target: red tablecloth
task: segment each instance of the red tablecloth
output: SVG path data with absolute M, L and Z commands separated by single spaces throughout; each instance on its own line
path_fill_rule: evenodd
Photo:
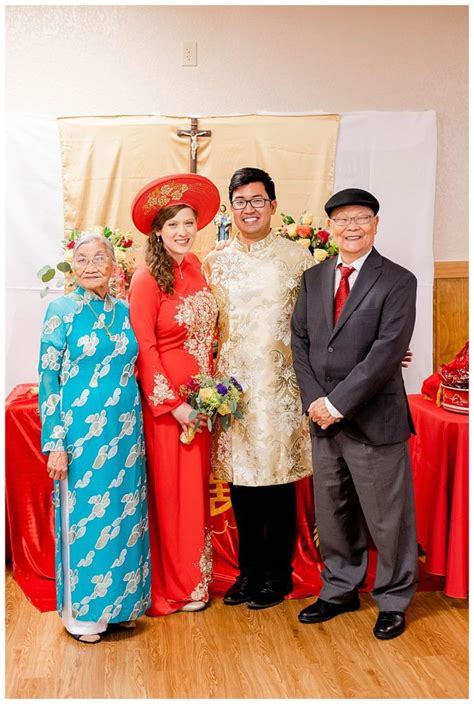
M 40 424 L 37 395 L 31 392 L 34 384 L 21 384 L 13 390 L 6 400 L 6 495 L 14 578 L 32 603 L 41 611 L 55 610 L 54 546 L 53 515 L 51 497 L 53 484 L 46 472 L 46 460 L 40 450 Z M 297 483 L 297 502 L 298 524 L 293 564 L 294 599 L 318 594 L 321 586 L 320 574 L 322 564 L 313 540 L 314 522 L 314 509 L 311 477 Z M 237 536 L 227 483 L 212 481 L 210 485 L 210 494 L 214 555 L 214 580 L 210 588 L 213 595 L 221 595 L 233 581 L 237 571 Z M 427 576 L 421 563 L 419 590 L 431 590 L 443 588 L 441 581 Z M 363 590 L 369 591 L 373 584 L 376 565 L 376 555 L 373 549 L 370 553 L 368 575 Z
M 45 470 L 46 461 L 40 450 L 40 424 L 37 394 L 31 392 L 35 384 L 24 384 L 16 387 L 7 398 L 5 423 L 6 435 L 6 498 L 14 578 L 34 605 L 42 611 L 55 610 L 54 555 L 54 516 L 51 497 L 53 485 Z
M 468 416 L 447 411 L 436 406 L 435 402 L 418 395 L 410 395 L 409 402 L 417 433 L 410 441 L 414 481 L 418 540 L 426 552 L 425 568 L 432 574 L 446 576 L 445 593 L 452 597 L 466 597 L 468 592 Z

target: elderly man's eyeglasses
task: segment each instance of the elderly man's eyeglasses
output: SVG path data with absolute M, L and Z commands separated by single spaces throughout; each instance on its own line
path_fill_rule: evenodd
M 362 215 L 364 216 L 350 217 L 341 217 L 331 218 L 329 219 L 338 226 L 346 227 L 353 221 L 358 225 L 367 225 L 371 220 L 374 216 L 368 215 Z
M 249 199 L 237 198 L 231 202 L 231 204 L 234 210 L 244 210 L 248 202 L 253 208 L 260 209 L 264 208 L 267 201 L 271 203 L 271 199 L 260 197 L 256 197 Z
M 87 258 L 79 255 L 74 259 L 74 263 L 78 269 L 83 270 L 90 264 L 92 263 L 95 268 L 101 269 L 109 263 L 109 259 L 106 255 L 98 254 L 91 259 L 87 259 Z

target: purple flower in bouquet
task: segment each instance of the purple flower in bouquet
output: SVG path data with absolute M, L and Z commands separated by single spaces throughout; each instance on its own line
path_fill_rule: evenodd
M 227 377 L 217 378 L 203 374 L 193 375 L 186 385 L 180 386 L 180 391 L 193 409 L 189 415 L 189 421 L 197 421 L 198 427 L 204 419 L 210 432 L 214 422 L 218 422 L 223 430 L 229 430 L 232 419 L 238 420 L 242 418 L 242 414 L 239 404 L 243 388 L 234 377 Z M 180 435 L 180 440 L 185 444 L 191 443 L 196 432 L 200 432 L 200 428 L 191 427 Z
M 233 385 L 241 392 L 243 391 L 243 387 L 240 384 L 235 378 L 236 377 L 231 376 L 230 378 Z

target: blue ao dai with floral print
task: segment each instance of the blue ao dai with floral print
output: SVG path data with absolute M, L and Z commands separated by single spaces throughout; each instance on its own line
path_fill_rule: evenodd
M 73 292 L 55 299 L 47 308 L 41 340 L 39 397 L 42 426 L 42 451 L 64 450 L 68 452 L 67 497 L 68 540 L 70 561 L 69 575 L 64 575 L 61 552 L 61 511 L 59 481 L 54 482 L 57 606 L 62 611 L 64 579 L 69 577 L 73 617 L 80 620 L 104 623 L 132 620 L 143 614 L 150 601 L 150 569 L 144 447 L 140 397 L 134 374 L 134 367 L 138 351 L 136 339 L 130 325 L 127 304 L 107 296 L 104 300 L 80 287 Z

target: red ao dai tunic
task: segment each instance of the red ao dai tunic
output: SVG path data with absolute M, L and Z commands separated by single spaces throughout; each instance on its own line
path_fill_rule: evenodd
M 187 254 L 179 267 L 174 264 L 175 290 L 171 296 L 164 293 L 146 267 L 139 267 L 133 275 L 129 294 L 131 323 L 139 344 L 137 367 L 142 397 L 147 463 L 149 526 L 151 554 L 152 604 L 147 614 L 153 616 L 164 615 L 178 610 L 189 601 L 208 601 L 208 584 L 212 577 L 212 555 L 208 487 L 210 460 L 210 435 L 207 429 L 197 434 L 190 445 L 184 445 L 179 439 L 182 428 L 170 412 L 184 400 L 179 390 L 180 385 L 188 383 L 192 375 L 212 372 L 212 347 L 217 317 L 217 306 L 201 272 L 200 262 L 194 254 Z

